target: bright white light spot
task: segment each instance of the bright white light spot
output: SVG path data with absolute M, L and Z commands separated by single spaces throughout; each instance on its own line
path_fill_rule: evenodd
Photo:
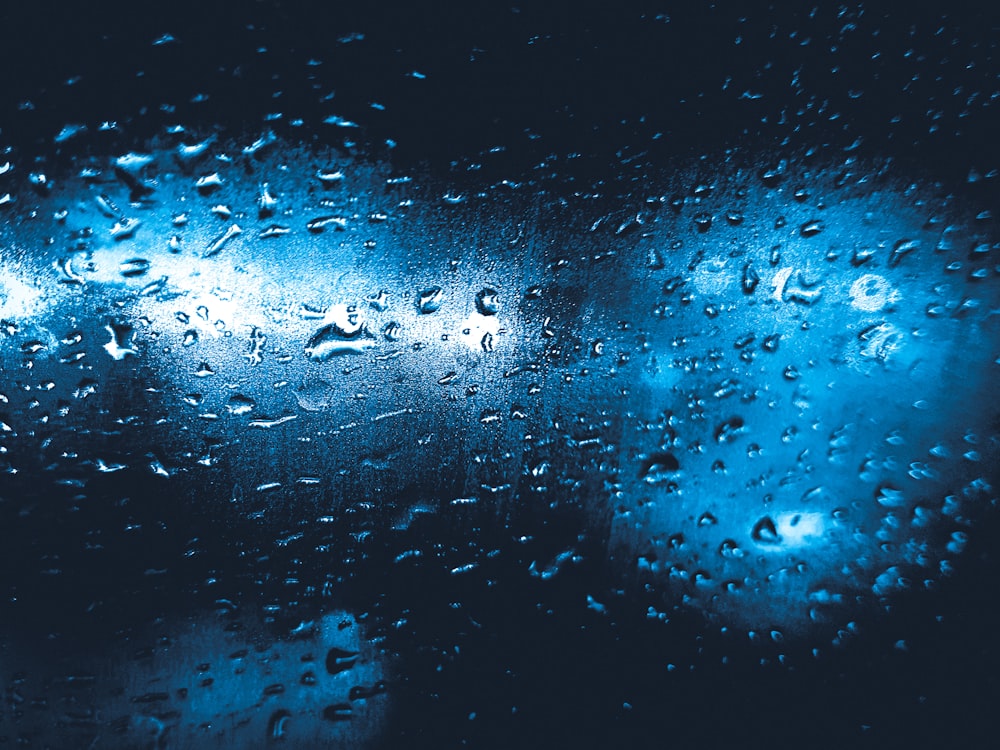
M 460 338 L 470 349 L 481 351 L 492 351 L 494 344 L 501 329 L 499 321 L 493 316 L 484 316 L 475 312 L 460 325 Z
M 822 514 L 815 512 L 803 513 L 789 512 L 780 514 L 775 519 L 775 528 L 785 547 L 794 547 L 805 546 L 813 543 L 821 538 L 825 529 L 825 522 Z
M 39 313 L 38 304 L 41 296 L 37 289 L 21 281 L 9 269 L 0 269 L 0 318 L 15 320 Z

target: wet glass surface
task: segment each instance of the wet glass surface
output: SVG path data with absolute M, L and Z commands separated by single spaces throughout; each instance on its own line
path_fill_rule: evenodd
M 620 4 L 600 11 L 539 6 L 334 8 L 263 1 L 240 9 L 183 3 L 137 16 L 132 8 L 3 9 L 2 41 L 16 73 L 0 93 L 0 680 L 0 745 L 40 747 L 593 747 L 623 744 L 822 746 L 985 745 L 996 697 L 998 411 L 995 396 L 1000 357 L 996 17 L 855 5 L 768 9 Z

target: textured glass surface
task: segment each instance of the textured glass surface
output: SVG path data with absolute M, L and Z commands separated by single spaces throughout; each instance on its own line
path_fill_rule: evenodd
M 150 9 L 4 9 L 2 39 L 14 74 L 0 98 L 0 746 L 117 748 L 721 746 L 985 746 L 997 693 L 995 626 L 1000 337 L 996 18 L 853 5 L 752 11 L 726 5 L 560 9 L 551 6 L 321 8 L 263 2 Z

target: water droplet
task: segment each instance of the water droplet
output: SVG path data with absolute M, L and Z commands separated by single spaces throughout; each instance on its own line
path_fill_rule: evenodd
M 402 327 L 397 322 L 393 321 L 386 324 L 383 329 L 383 334 L 387 341 L 398 341 L 402 334 Z
M 920 240 L 915 240 L 904 239 L 896 242 L 888 260 L 889 267 L 896 267 L 904 257 L 916 249 L 920 246 Z
M 199 192 L 206 193 L 212 192 L 222 186 L 223 181 L 218 172 L 203 176 L 197 179 L 195 184 Z
M 326 706 L 323 710 L 322 715 L 323 719 L 331 722 L 348 721 L 353 718 L 353 711 L 349 703 L 337 703 Z
M 499 410 L 495 409 L 485 409 L 480 413 L 479 421 L 483 424 L 487 424 L 498 423 L 502 420 L 502 416 Z
M 376 310 L 380 311 L 384 311 L 388 308 L 390 295 L 389 291 L 381 290 L 380 291 L 367 297 L 367 300 L 370 306 Z
M 319 233 L 329 227 L 341 231 L 347 229 L 347 219 L 343 217 L 331 215 L 325 215 L 314 218 L 307 223 L 308 232 Z
M 718 425 L 715 430 L 714 435 L 715 440 L 720 443 L 730 443 L 746 431 L 743 418 L 739 416 L 733 416 Z
M 726 539 L 721 543 L 718 551 L 721 556 L 728 559 L 739 559 L 745 556 L 745 552 L 740 548 L 734 540 L 730 539 Z
M 269 738 L 274 741 L 281 741 L 287 738 L 291 714 L 288 710 L 281 709 L 274 712 L 269 718 L 267 728 L 267 734 Z
M 123 240 L 134 235 L 136 231 L 141 225 L 141 220 L 134 218 L 123 218 L 114 224 L 110 231 L 112 238 L 116 240 Z
M 254 400 L 242 394 L 234 394 L 229 400 L 226 407 L 228 412 L 234 415 L 241 415 L 249 413 L 256 405 Z
M 768 516 L 764 516 L 755 523 L 751 531 L 751 538 L 759 544 L 771 545 L 781 543 L 781 538 L 777 531 L 775 524 L 772 518 Z
M 264 217 L 272 215 L 276 209 L 278 204 L 277 198 L 271 194 L 268 183 L 264 182 L 261 186 L 260 193 L 257 200 L 259 216 Z
M 821 233 L 825 227 L 824 221 L 818 219 L 814 219 L 803 223 L 800 227 L 800 234 L 804 237 L 811 237 Z
M 278 237 L 286 235 L 290 233 L 291 229 L 287 226 L 276 224 L 272 224 L 258 232 L 258 238 L 262 239 L 266 239 Z
M 317 177 L 324 186 L 331 186 L 336 184 L 343 180 L 344 176 L 343 172 L 339 170 L 331 170 L 324 172 L 318 172 Z
M 115 167 L 130 174 L 136 174 L 154 161 L 154 157 L 150 154 L 143 154 L 134 152 L 130 152 L 115 159 Z
M 788 169 L 788 163 L 786 159 L 781 159 L 774 166 L 763 169 L 760 174 L 761 179 L 767 187 L 772 187 L 780 183 L 786 174 Z
M 875 500 L 880 506 L 890 508 L 897 508 L 905 506 L 905 496 L 903 492 L 888 484 L 882 484 L 876 489 L 875 496 Z
M 212 242 L 209 245 L 203 253 L 203 257 L 212 257 L 220 252 L 228 241 L 242 233 L 242 229 L 238 225 L 234 223 Z
M 149 269 L 151 264 L 149 260 L 137 257 L 126 260 L 119 264 L 119 268 L 121 275 L 127 278 L 137 277 L 145 274 Z
M 305 348 L 306 355 L 311 361 L 322 362 L 336 356 L 350 354 L 360 354 L 375 344 L 374 339 L 365 332 L 359 326 L 353 333 L 349 332 L 336 322 L 332 322 L 318 330 L 309 340 Z
M 30 340 L 21 345 L 21 350 L 24 355 L 33 355 L 45 350 L 47 348 L 46 344 L 39 340 Z
M 439 287 L 436 286 L 427 288 L 420 292 L 417 305 L 420 313 L 427 314 L 435 312 L 442 306 L 444 299 L 444 291 Z
M 114 360 L 119 361 L 130 355 L 137 355 L 137 351 L 131 347 L 131 342 L 133 335 L 133 330 L 132 325 L 112 323 L 105 326 L 105 330 L 111 335 L 111 340 L 104 345 L 104 349 Z
M 640 466 L 639 478 L 649 484 L 657 484 L 669 480 L 680 468 L 679 461 L 673 453 L 667 452 L 656 452 L 644 458 Z
M 486 287 L 477 292 L 476 301 L 477 310 L 483 315 L 496 315 L 499 310 L 499 306 L 498 292 L 492 288 Z
M 325 659 L 325 664 L 327 672 L 332 675 L 335 675 L 350 669 L 354 666 L 359 655 L 357 652 L 347 651 L 333 646 L 328 652 Z

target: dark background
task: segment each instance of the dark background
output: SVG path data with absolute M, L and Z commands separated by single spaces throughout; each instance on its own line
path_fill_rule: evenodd
M 7 139 L 46 138 L 68 121 L 115 120 L 138 135 L 156 130 L 163 118 L 257 128 L 264 113 L 279 112 L 313 126 L 318 115 L 332 112 L 363 125 L 369 141 L 398 140 L 395 158 L 445 164 L 499 145 L 521 166 L 550 151 L 611 154 L 638 143 L 665 156 L 751 139 L 846 146 L 859 141 L 860 153 L 891 154 L 952 174 L 970 162 L 996 166 L 996 41 L 1000 28 L 1000 11 L 989 4 L 899 4 L 548 2 L 502 3 L 182 2 L 142 5 L 118 2 L 5 4 L 2 14 L 4 77 L 0 114 Z M 151 46 L 166 32 L 177 42 Z M 31 112 L 17 111 L 24 99 L 34 103 Z M 196 92 L 209 95 L 201 104 L 189 101 Z

